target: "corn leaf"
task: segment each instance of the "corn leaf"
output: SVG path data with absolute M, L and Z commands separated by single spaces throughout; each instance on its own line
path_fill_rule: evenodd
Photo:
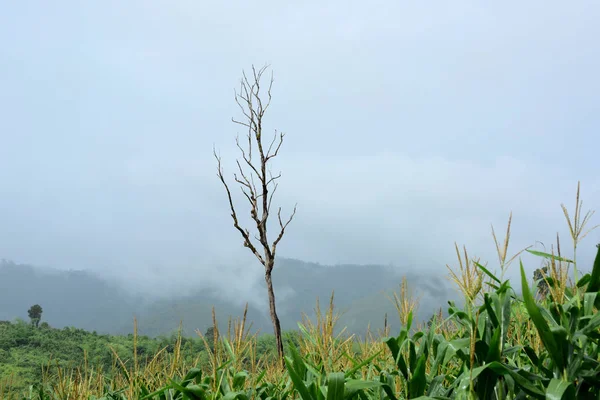
M 327 396 L 327 400 L 344 400 L 344 395 L 345 379 L 343 373 L 331 373 L 328 377 Z
M 586 292 L 596 292 L 600 291 L 600 246 L 598 246 L 598 251 L 594 262 L 590 280 Z
M 530 317 L 532 320 L 544 345 L 548 351 L 550 356 L 558 367 L 562 370 L 564 369 L 564 361 L 562 355 L 546 321 L 542 315 L 530 291 L 522 262 L 520 264 L 522 284 L 522 293 L 526 308 Z
M 565 262 L 569 263 L 573 263 L 573 261 L 568 259 L 547 253 L 529 249 L 526 249 L 526 251 L 534 255 L 549 259 L 553 259 L 553 260 Z
M 546 391 L 546 400 L 559 400 L 564 399 L 566 400 L 575 399 L 575 390 L 573 386 L 570 382 L 566 382 L 555 378 L 553 378 L 550 382 Z

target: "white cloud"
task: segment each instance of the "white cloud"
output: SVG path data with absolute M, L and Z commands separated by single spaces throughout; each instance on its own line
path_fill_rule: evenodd
M 585 204 L 597 209 L 600 187 L 597 175 L 599 65 L 597 7 L 588 4 L 471 4 L 463 2 L 435 6 L 386 2 L 301 3 L 272 2 L 206 5 L 195 2 L 115 2 L 105 4 L 77 3 L 48 15 L 45 9 L 25 10 L 15 3 L 0 17 L 0 44 L 5 51 L 0 58 L 0 76 L 6 77 L 0 105 L 3 110 L 0 156 L 0 257 L 47 265 L 108 269 L 132 275 L 151 266 L 176 280 L 180 270 L 207 271 L 213 264 L 236 265 L 226 257 L 232 251 L 245 250 L 231 224 L 223 190 L 216 178 L 212 145 L 222 152 L 226 174 L 234 172 L 234 135 L 242 132 L 229 121 L 237 112 L 232 95 L 242 68 L 271 61 L 275 72 L 274 99 L 265 130 L 276 128 L 289 133 L 275 168 L 283 170 L 279 198 L 285 213 L 298 201 L 298 214 L 280 248 L 281 255 L 327 263 L 346 262 L 433 265 L 439 268 L 454 260 L 454 240 L 493 263 L 494 257 L 489 224 L 502 231 L 510 210 L 514 211 L 514 249 L 539 240 L 549 243 L 558 229 L 565 233 L 559 203 L 571 205 L 576 181 L 582 179 Z M 47 33 L 42 36 L 28 28 L 32 19 Z M 587 243 L 600 241 L 596 231 Z

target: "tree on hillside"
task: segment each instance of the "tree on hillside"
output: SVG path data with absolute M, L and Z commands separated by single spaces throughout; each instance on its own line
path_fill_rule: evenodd
M 218 332 L 215 328 L 214 326 L 209 326 L 211 327 L 208 327 L 204 335 L 204 339 L 205 339 L 208 346 L 211 350 L 214 350 L 216 341 L 218 340 Z
M 278 354 L 283 364 L 283 344 L 280 323 L 276 309 L 275 296 L 271 277 L 275 262 L 277 246 L 281 240 L 287 227 L 295 215 L 296 205 L 287 220 L 282 219 L 280 206 L 277 211 L 278 233 L 273 241 L 269 241 L 267 231 L 273 196 L 276 191 L 281 173 L 273 175 L 270 169 L 270 162 L 278 155 L 285 135 L 276 131 L 272 140 L 263 141 L 263 118 L 271 102 L 272 74 L 266 90 L 266 98 L 261 86 L 261 79 L 267 67 L 256 70 L 253 65 L 250 80 L 244 72 L 239 92 L 235 91 L 235 99 L 244 116 L 242 120 L 231 119 L 233 122 L 247 128 L 246 140 L 243 145 L 237 136 L 236 144 L 241 154 L 241 159 L 236 160 L 238 172 L 233 175 L 250 207 L 249 212 L 252 222 L 254 233 L 240 225 L 230 189 L 224 177 L 221 159 L 214 149 L 214 155 L 217 161 L 218 176 L 226 191 L 234 226 L 241 234 L 244 246 L 251 251 L 265 268 L 265 278 L 268 294 L 271 320 L 273 324 Z
M 31 321 L 32 326 L 38 327 L 40 322 L 43 310 L 41 306 L 38 304 L 34 304 L 36 305 L 31 306 L 28 311 L 28 315 Z
M 546 298 L 550 290 L 547 278 L 548 268 L 547 266 L 534 270 L 534 280 L 537 281 L 537 286 L 538 292 L 541 298 Z

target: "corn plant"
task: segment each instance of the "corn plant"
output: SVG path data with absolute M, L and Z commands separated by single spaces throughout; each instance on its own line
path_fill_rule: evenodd
M 535 371 L 543 376 L 543 380 L 548 383 L 547 390 L 552 391 L 552 396 L 571 398 L 598 398 L 600 394 L 600 362 L 598 357 L 600 336 L 600 315 L 597 311 L 600 306 L 600 248 L 599 246 L 591 274 L 586 274 L 578 281 L 574 292 L 567 290 L 568 301 L 563 302 L 555 299 L 544 306 L 536 304 L 526 280 L 522 264 L 521 271 L 523 298 L 529 314 L 544 345 L 546 352 L 539 354 L 530 349 L 526 349 Z M 578 289 L 585 286 L 584 296 L 578 296 Z M 546 254 L 545 257 L 556 257 Z M 557 285 L 556 281 L 550 285 Z

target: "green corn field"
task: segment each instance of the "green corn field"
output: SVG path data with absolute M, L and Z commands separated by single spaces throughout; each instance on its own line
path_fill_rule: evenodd
M 298 325 L 298 336 L 286 339 L 285 369 L 274 357 L 259 350 L 257 336 L 251 334 L 245 317 L 231 321 L 222 332 L 213 313 L 213 337 L 200 334 L 207 350 L 203 359 L 186 353 L 180 336 L 170 352 L 163 349 L 141 361 L 136 349 L 138 336 L 134 334 L 132 354 L 127 358 L 115 350 L 111 369 L 104 370 L 87 363 L 73 368 L 44 368 L 40 381 L 23 391 L 10 391 L 11 380 L 19 377 L 3 377 L 0 384 L 0 399 L 115 399 L 284 400 L 288 399 L 326 400 L 469 399 L 600 399 L 600 314 L 600 246 L 591 269 L 591 273 L 581 275 L 575 260 L 578 246 L 586 234 L 585 227 L 592 213 L 582 216 L 578 203 L 574 218 L 563 208 L 572 235 L 573 253 L 569 258 L 561 254 L 559 244 L 548 253 L 526 249 L 509 258 L 507 254 L 511 220 L 508 224 L 505 240 L 501 242 L 493 235 L 499 258 L 497 273 L 456 246 L 458 268 L 449 268 L 449 276 L 464 296 L 464 306 L 450 302 L 426 325 L 413 323 L 413 312 L 418 303 L 403 280 L 393 299 L 402 325 L 400 332 L 370 332 L 363 339 L 348 334 L 337 326 L 338 316 L 332 298 L 323 312 L 317 300 L 315 321 L 306 317 Z M 542 257 L 546 265 L 540 279 L 529 280 L 518 257 L 523 251 Z M 520 282 L 511 282 L 502 278 L 511 265 L 520 269 Z

